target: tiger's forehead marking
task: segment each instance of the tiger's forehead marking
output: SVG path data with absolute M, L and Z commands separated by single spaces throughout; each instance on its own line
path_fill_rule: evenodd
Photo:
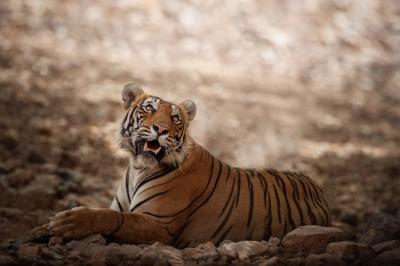
M 151 96 L 144 100 L 142 104 L 145 105 L 151 105 L 154 110 L 157 110 L 159 105 L 161 101 L 161 99 L 157 97 Z
M 171 115 L 174 116 L 175 115 L 179 115 L 179 110 L 176 105 L 172 104 L 171 107 Z

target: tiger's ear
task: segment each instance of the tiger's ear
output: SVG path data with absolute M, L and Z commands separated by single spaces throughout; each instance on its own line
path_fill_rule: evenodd
M 193 120 L 196 114 L 196 104 L 191 100 L 186 100 L 179 104 L 183 107 L 183 108 L 185 111 L 189 120 L 189 122 Z
M 140 86 L 135 83 L 131 82 L 131 83 L 126 84 L 122 92 L 122 98 L 124 103 L 124 107 L 127 108 L 129 107 L 131 103 L 137 99 L 137 97 L 143 94 L 144 94 L 144 92 Z

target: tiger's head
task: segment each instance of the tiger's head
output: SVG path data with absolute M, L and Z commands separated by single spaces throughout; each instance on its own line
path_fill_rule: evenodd
M 122 120 L 120 132 L 120 146 L 131 154 L 135 167 L 154 167 L 160 164 L 179 166 L 185 158 L 190 145 L 187 136 L 187 128 L 195 116 L 196 112 L 196 106 L 194 102 L 190 100 L 186 100 L 179 104 L 175 104 L 164 100 L 158 97 L 145 94 L 143 90 L 135 83 L 129 83 L 124 88 L 122 94 L 122 98 L 127 112 Z

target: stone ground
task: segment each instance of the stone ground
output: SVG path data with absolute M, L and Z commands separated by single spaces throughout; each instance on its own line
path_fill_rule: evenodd
M 126 155 L 118 149 L 115 136 L 123 111 L 120 100 L 121 89 L 128 81 L 137 80 L 149 92 L 174 101 L 190 98 L 198 104 L 198 114 L 191 128 L 194 138 L 218 157 L 234 165 L 245 167 L 267 167 L 302 170 L 310 174 L 325 190 L 332 210 L 335 225 L 353 236 L 352 241 L 358 242 L 369 237 L 381 237 L 380 233 L 368 230 L 371 217 L 400 217 L 400 70 L 399 4 L 394 0 L 337 1 L 331 0 L 229 2 L 199 1 L 105 1 L 23 1 L 5 0 L 0 2 L 0 217 L 2 252 L 9 254 L 14 247 L 14 260 L 22 245 L 19 239 L 33 228 L 47 222 L 47 217 L 58 211 L 81 205 L 96 207 L 107 207 L 127 164 Z M 49 248 L 49 243 L 45 241 L 42 248 L 22 246 L 37 255 Z M 347 249 L 358 250 L 358 246 L 344 243 Z M 389 237 L 382 237 L 379 241 L 397 237 L 393 234 Z

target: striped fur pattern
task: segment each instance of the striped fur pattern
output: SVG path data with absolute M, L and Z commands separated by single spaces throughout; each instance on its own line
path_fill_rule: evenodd
M 144 220 L 140 225 L 144 235 L 135 232 L 135 221 L 128 225 L 119 225 L 114 236 L 134 242 L 148 242 L 163 241 L 178 247 L 193 246 L 208 241 L 218 243 L 227 239 L 235 241 L 244 240 L 258 240 L 267 239 L 271 236 L 281 237 L 298 226 L 311 224 L 329 226 L 331 222 L 330 213 L 322 191 L 309 177 L 301 173 L 288 171 L 279 171 L 272 169 L 242 169 L 230 166 L 216 158 L 187 135 L 187 128 L 195 113 L 194 103 L 190 101 L 179 105 L 167 102 L 157 97 L 147 95 L 140 91 L 131 95 L 126 114 L 121 125 L 121 147 L 129 152 L 131 158 L 129 166 L 111 205 L 111 209 L 125 214 L 129 214 Z M 160 128 L 165 129 L 164 134 L 160 134 Z M 132 234 L 132 238 L 127 237 L 126 234 Z

